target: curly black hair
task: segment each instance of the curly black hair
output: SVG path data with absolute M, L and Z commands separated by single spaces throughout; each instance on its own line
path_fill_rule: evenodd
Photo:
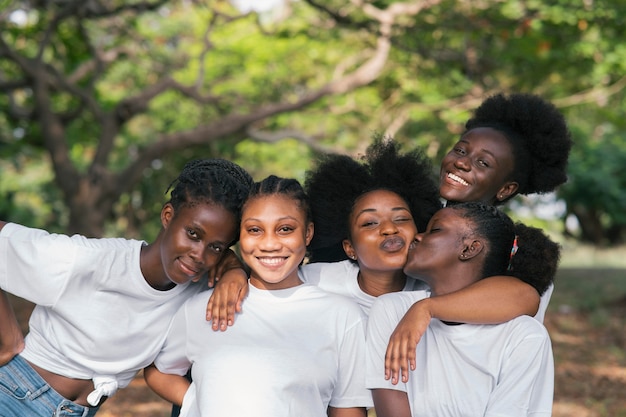
M 480 127 L 488 127 L 498 130 L 508 138 L 513 147 L 515 164 L 511 179 L 519 184 L 518 193 L 525 195 L 537 193 L 542 194 L 552 191 L 567 180 L 566 170 L 570 151 L 573 144 L 570 133 L 563 115 L 554 105 L 536 95 L 519 93 L 510 95 L 498 94 L 487 98 L 475 111 L 473 117 L 468 120 L 465 127 L 467 131 Z
M 312 262 L 341 260 L 348 259 L 342 248 L 342 241 L 349 237 L 349 216 L 358 197 L 370 191 L 382 189 L 391 191 L 399 195 L 407 202 L 417 227 L 420 231 L 424 230 L 430 218 L 441 206 L 437 184 L 434 180 L 434 173 L 430 159 L 419 149 L 404 153 L 400 153 L 400 145 L 392 139 L 376 136 L 363 157 L 359 159 L 354 159 L 348 156 L 335 154 L 325 155 L 319 161 L 316 168 L 307 172 L 305 176 L 305 188 L 310 200 L 315 229 L 315 233 L 309 248 Z
M 541 296 L 553 282 L 560 258 L 560 245 L 554 242 L 540 229 L 513 222 L 510 217 L 494 206 L 486 205 L 482 203 L 472 202 L 455 204 L 449 208 L 459 211 L 461 217 L 469 220 L 474 226 L 473 230 L 475 234 L 484 238 L 488 243 L 488 251 L 482 273 L 483 278 L 491 276 L 502 275 L 513 276 L 533 286 Z
M 171 190 L 169 203 L 173 206 L 176 213 L 182 205 L 192 205 L 200 203 L 212 203 L 220 205 L 234 214 L 239 222 L 241 215 L 241 209 L 254 183 L 250 174 L 237 164 L 224 159 L 198 159 L 187 163 L 177 178 L 167 188 L 166 193 Z

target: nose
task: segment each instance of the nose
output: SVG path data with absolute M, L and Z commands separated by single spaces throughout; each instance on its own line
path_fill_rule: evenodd
M 281 249 L 281 244 L 280 240 L 275 233 L 264 233 L 258 242 L 258 246 L 260 250 L 265 251 L 276 251 Z
M 469 158 L 466 156 L 460 156 L 456 158 L 454 162 L 454 166 L 458 169 L 462 170 L 467 171 L 470 169 L 470 165 Z
M 390 220 L 386 220 L 388 221 L 383 221 L 381 225 L 381 234 L 386 235 L 398 234 L 398 229 L 396 224 L 392 221 Z
M 414 238 L 414 241 L 419 242 L 421 242 L 423 238 L 424 233 L 423 232 L 421 233 L 417 233 Z

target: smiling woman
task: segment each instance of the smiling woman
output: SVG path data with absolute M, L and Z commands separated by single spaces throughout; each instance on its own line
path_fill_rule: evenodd
M 450 202 L 478 201 L 493 205 L 503 204 L 518 194 L 528 195 L 550 192 L 567 180 L 566 169 L 572 142 L 569 130 L 563 116 L 555 106 L 538 96 L 527 94 L 512 94 L 508 96 L 500 94 L 488 98 L 477 108 L 473 116 L 466 124 L 466 130 L 457 143 L 442 160 L 440 175 L 440 195 Z
M 365 417 L 365 407 L 372 405 L 371 397 L 365 386 L 364 362 L 365 358 L 364 320 L 357 305 L 349 299 L 328 293 L 315 286 L 303 283 L 299 275 L 299 266 L 305 257 L 306 247 L 313 235 L 308 199 L 298 181 L 271 176 L 255 185 L 243 209 L 240 237 L 242 258 L 250 268 L 250 292 L 236 326 L 225 333 L 211 331 L 211 325 L 203 317 L 210 291 L 199 295 L 185 304 L 175 317 L 163 349 L 155 361 L 155 366 L 145 370 L 146 381 L 162 397 L 182 406 L 180 416 L 245 417 L 289 417 L 293 416 L 314 417 L 325 415 L 336 417 Z M 192 365 L 193 384 L 182 377 Z

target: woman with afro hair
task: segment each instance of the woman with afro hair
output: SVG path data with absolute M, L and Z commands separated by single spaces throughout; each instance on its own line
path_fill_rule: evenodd
M 551 192 L 567 180 L 566 170 L 570 150 L 573 144 L 565 119 L 554 105 L 536 95 L 518 93 L 509 95 L 499 94 L 486 98 L 466 124 L 466 130 L 459 140 L 442 160 L 440 171 L 440 195 L 447 201 L 447 205 L 475 201 L 496 206 L 504 204 L 517 195 L 541 194 Z M 449 304 L 446 296 L 426 299 L 415 304 L 400 322 L 390 340 L 386 368 L 392 377 L 397 377 L 400 370 L 404 376 L 412 364 L 415 347 L 427 327 L 431 317 L 437 317 L 439 306 Z M 475 301 L 474 305 L 465 305 L 466 309 L 482 309 L 481 304 L 489 303 L 491 309 L 498 308 L 493 303 L 505 300 L 497 298 L 483 298 L 489 293 L 480 286 L 489 281 L 490 291 L 496 291 L 497 286 L 504 295 L 506 287 L 518 289 L 524 296 L 515 304 L 527 306 L 527 313 L 542 323 L 554 287 L 552 282 L 541 295 L 540 301 L 537 292 L 529 294 L 530 285 L 522 284 L 534 279 L 514 271 L 511 277 L 500 276 L 480 281 L 464 290 L 476 290 L 471 298 L 468 293 L 467 302 Z M 500 319 L 482 323 L 499 323 Z M 528 303 L 533 296 L 535 301 Z
M 478 108 L 466 124 L 466 130 L 459 140 L 442 160 L 440 174 L 440 195 L 449 202 L 479 201 L 493 205 L 503 204 L 518 194 L 526 195 L 552 192 L 567 180 L 566 170 L 570 150 L 573 144 L 564 117 L 555 106 L 536 95 L 524 94 L 498 95 L 487 98 Z

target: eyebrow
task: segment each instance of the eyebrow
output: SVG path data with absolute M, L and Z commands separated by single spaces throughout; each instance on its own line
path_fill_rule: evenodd
M 362 210 L 355 214 L 355 219 L 365 213 L 377 212 L 378 210 L 374 208 L 366 208 Z M 405 207 L 393 207 L 392 206 L 391 211 L 405 211 L 409 213 L 410 214 L 411 213 L 409 209 Z

